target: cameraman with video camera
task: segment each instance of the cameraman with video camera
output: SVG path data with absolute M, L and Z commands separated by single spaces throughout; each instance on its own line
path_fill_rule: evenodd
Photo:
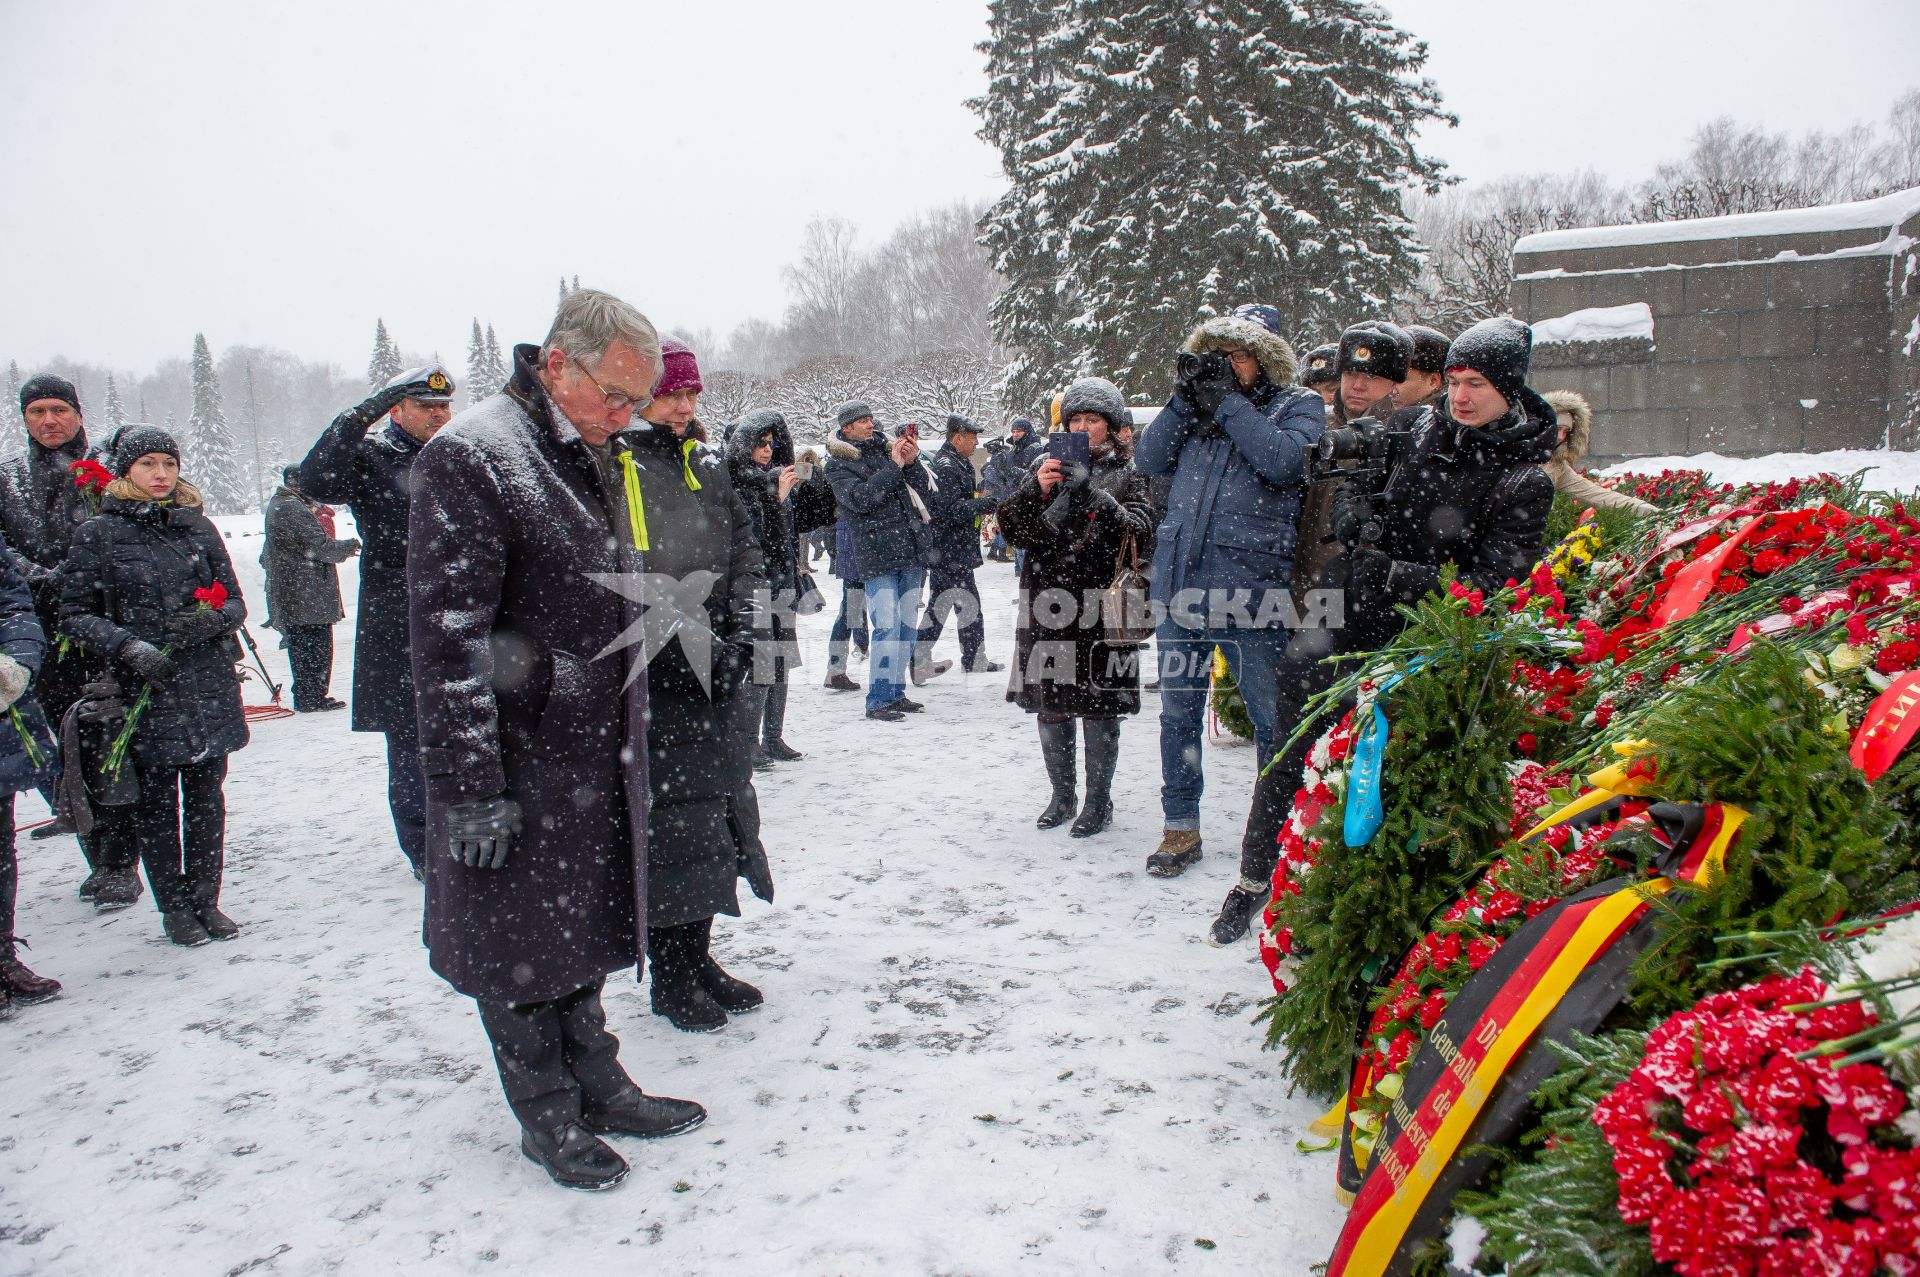
M 1461 584 L 1493 594 L 1511 580 L 1524 580 L 1538 558 L 1555 489 L 1541 466 L 1552 456 L 1558 429 L 1552 407 L 1526 383 L 1532 341 L 1529 327 L 1505 316 L 1476 323 L 1453 342 L 1445 359 L 1446 398 L 1420 410 L 1410 422 L 1357 421 L 1347 430 L 1328 429 L 1317 456 L 1357 460 L 1334 503 L 1330 522 L 1344 549 L 1326 579 L 1345 588 L 1345 628 L 1297 632 L 1281 671 L 1274 729 L 1284 744 L 1309 698 L 1333 683 L 1338 668 L 1321 662 L 1330 654 L 1370 651 L 1390 642 L 1405 622 L 1396 609 L 1438 589 L 1443 567 L 1453 566 Z M 1311 738 L 1295 742 L 1258 781 L 1243 841 L 1241 877 L 1211 929 L 1210 942 L 1226 945 L 1245 935 L 1253 912 L 1266 900 L 1278 853 L 1277 840 L 1301 776 Z
M 1156 533 L 1151 598 L 1166 612 L 1155 633 L 1160 663 L 1163 839 L 1147 861 L 1150 874 L 1175 877 L 1200 859 L 1199 806 L 1203 786 L 1202 729 L 1213 651 L 1218 646 L 1245 698 L 1262 761 L 1274 744 L 1275 670 L 1288 642 L 1289 591 L 1295 530 L 1308 458 L 1323 429 L 1325 408 L 1318 394 L 1293 384 L 1298 365 L 1277 310 L 1266 305 L 1244 305 L 1201 324 L 1187 340 L 1170 401 L 1139 438 L 1134 464 L 1148 477 L 1171 476 L 1165 515 Z

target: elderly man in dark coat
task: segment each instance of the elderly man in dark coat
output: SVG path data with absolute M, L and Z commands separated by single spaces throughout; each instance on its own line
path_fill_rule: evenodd
M 971 419 L 953 414 L 946 423 L 946 441 L 930 461 L 936 485 L 927 502 L 931 519 L 932 563 L 929 570 L 928 601 L 917 632 L 913 671 L 919 682 L 936 666 L 931 655 L 942 634 L 946 617 L 951 612 L 959 630 L 963 670 L 990 673 L 1005 667 L 985 658 L 983 611 L 974 575 L 982 563 L 979 524 L 982 517 L 993 512 L 1002 499 L 984 493 L 972 459 L 978 443 L 979 428 Z
M 601 1190 L 621 1181 L 628 1165 L 598 1134 L 665 1136 L 692 1128 L 706 1116 L 697 1103 L 646 1096 L 623 1070 L 600 1001 L 606 974 L 638 964 L 645 950 L 648 819 L 646 688 L 634 643 L 642 628 L 644 512 L 627 498 L 628 444 L 617 439 L 659 375 L 660 339 L 645 317 L 619 299 L 585 288 L 567 294 L 543 346 L 516 346 L 513 376 L 502 392 L 471 408 L 421 450 L 414 474 L 409 575 L 413 672 L 428 798 L 425 934 L 433 968 L 457 990 L 476 999 L 509 1104 L 523 1127 L 522 1152 L 563 1186 Z
M 317 501 L 348 504 L 365 547 L 360 574 L 351 728 L 357 732 L 382 732 L 387 738 L 389 803 L 400 847 L 420 877 L 424 842 L 424 801 L 408 650 L 408 529 L 414 465 L 426 442 L 448 422 L 455 384 L 438 364 L 405 370 L 369 398 L 335 418 L 301 463 L 301 492 Z
M 290 659 L 293 709 L 297 712 L 315 712 L 344 708 L 344 703 L 328 695 L 334 653 L 333 625 L 344 617 L 336 565 L 360 551 L 358 539 L 334 537 L 322 523 L 315 504 L 299 491 L 300 467 L 289 466 L 265 513 L 262 559 L 268 603 L 267 625 L 281 632 Z

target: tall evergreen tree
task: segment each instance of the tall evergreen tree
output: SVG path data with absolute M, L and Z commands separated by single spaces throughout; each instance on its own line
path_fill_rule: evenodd
M 0 456 L 9 456 L 26 451 L 27 439 L 19 398 L 24 379 L 17 361 L 10 360 L 7 372 L 6 401 L 0 408 Z
M 1010 189 L 981 220 L 982 239 L 1009 286 L 993 306 L 994 334 L 1017 355 L 1007 388 L 1012 403 L 1034 403 L 1077 371 L 1107 374 L 1134 395 L 1165 391 L 1174 353 L 1196 320 L 1253 300 L 1279 307 L 1301 337 L 1332 332 L 1355 318 L 1382 313 L 1419 266 L 1413 228 L 1400 207 L 1404 188 L 1439 189 L 1443 167 L 1414 147 L 1414 134 L 1427 121 L 1448 120 L 1432 81 L 1418 77 L 1428 50 L 1365 0 L 1221 0 L 1202 6 L 1168 0 L 995 0 L 990 9 L 989 92 L 973 102 L 986 139 L 999 147 Z
M 236 514 L 248 508 L 247 494 L 233 437 L 223 414 L 218 377 L 205 335 L 196 333 L 191 363 L 192 411 L 188 429 L 194 440 L 194 472 L 191 476 L 204 495 L 209 513 Z
M 377 390 L 383 387 L 402 370 L 399 352 L 385 328 L 383 319 L 377 319 L 374 347 L 368 368 L 370 388 Z
M 489 322 L 485 335 L 485 358 L 487 374 L 487 393 L 491 395 L 503 389 L 510 376 L 510 371 L 493 327 Z
M 245 366 L 245 385 L 241 419 L 238 424 L 241 443 L 243 467 L 247 473 L 243 486 L 253 504 L 249 508 L 263 510 L 267 494 L 279 483 L 279 471 L 267 469 L 262 440 L 259 400 L 256 390 L 253 364 L 249 360 Z
M 485 341 L 477 317 L 473 321 L 467 355 L 465 390 L 469 404 L 477 403 L 487 396 L 486 381 Z
M 117 427 L 126 423 L 124 406 L 113 374 L 109 372 L 106 377 L 106 395 L 105 410 L 109 426 Z

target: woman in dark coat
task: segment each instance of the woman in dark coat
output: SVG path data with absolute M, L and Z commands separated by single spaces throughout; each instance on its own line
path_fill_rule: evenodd
M 794 528 L 795 489 L 798 480 L 790 434 L 782 413 L 765 409 L 743 416 L 727 440 L 728 469 L 745 507 L 764 561 L 767 584 L 772 602 L 770 640 L 776 645 L 769 682 L 756 678 L 752 687 L 762 706 L 754 721 L 753 766 L 761 770 L 773 761 L 797 761 L 804 756 L 783 740 L 788 693 L 788 658 L 794 651 L 795 634 L 790 610 L 799 585 L 798 546 Z
M 1112 822 L 1111 784 L 1118 758 L 1120 719 L 1140 710 L 1136 646 L 1109 644 L 1096 600 L 1114 580 L 1126 539 L 1130 533 L 1142 558 L 1151 553 L 1152 518 L 1148 483 L 1114 435 L 1128 417 L 1120 390 L 1104 379 L 1084 378 L 1066 388 L 1060 415 L 1071 431 L 1089 436 L 1091 462 L 1085 478 L 1068 474 L 1060 461 L 1044 456 L 996 513 L 1008 544 L 1026 551 L 1019 581 L 1027 603 L 1016 631 L 1015 659 L 1008 698 L 1037 716 L 1043 756 L 1052 788 L 1052 799 L 1036 822 L 1040 828 L 1054 828 L 1073 814 L 1075 799 L 1075 719 L 1080 719 L 1086 742 L 1086 801 L 1069 832 L 1079 838 L 1098 833 Z
M 754 630 L 755 602 L 764 588 L 763 561 L 748 512 L 720 457 L 687 435 L 700 383 L 693 353 L 666 344 L 662 379 L 621 440 L 631 446 L 632 482 L 641 496 L 647 573 L 706 582 L 703 615 L 711 640 L 688 627 L 654 654 L 647 665 L 649 783 L 647 922 L 651 1008 L 683 1031 L 708 1033 L 726 1025 L 729 1013 L 752 1011 L 764 1001 L 758 988 L 730 976 L 711 956 L 711 927 L 716 914 L 740 915 L 736 882 L 744 875 L 757 896 L 771 902 L 773 889 L 763 845 L 749 747 L 758 706 L 751 687 L 756 646 L 766 633 Z
M 118 477 L 107 489 L 100 514 L 83 526 L 75 539 L 62 586 L 61 630 L 84 648 L 109 659 L 132 707 L 144 687 L 152 699 L 138 717 L 129 752 L 140 789 L 132 817 L 139 850 L 169 940 L 188 947 L 236 937 L 239 929 L 218 907 L 224 856 L 224 784 L 228 755 L 249 741 L 236 666 L 242 655 L 234 635 L 246 616 L 240 588 L 220 533 L 201 510 L 201 496 L 179 473 L 178 446 L 164 429 L 142 425 L 124 428 L 113 441 L 108 464 Z

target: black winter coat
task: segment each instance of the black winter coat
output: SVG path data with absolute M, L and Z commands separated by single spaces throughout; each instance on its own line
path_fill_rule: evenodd
M 66 561 L 77 530 L 95 513 L 89 498 L 75 483 L 69 467 L 79 460 L 97 456 L 82 426 L 68 443 L 53 451 L 29 438 L 25 453 L 0 461 L 0 529 L 9 545 L 22 557 L 42 625 L 51 634 L 59 617 L 59 570 Z
M 1126 535 L 1131 531 L 1144 561 L 1151 549 L 1152 515 L 1148 481 L 1118 448 L 1092 460 L 1088 488 L 1068 495 L 1059 487 L 1048 497 L 1031 474 L 997 511 L 1002 533 L 1010 545 L 1027 551 L 1020 581 L 1024 602 L 1015 637 L 1015 658 L 1007 698 L 1029 712 L 1058 716 L 1113 718 L 1140 710 L 1136 647 L 1109 645 L 1099 607 L 1100 594 L 1113 582 Z M 1062 606 L 1057 611 L 1043 596 L 1050 590 Z
M 604 492 L 588 447 L 571 426 L 555 418 L 532 366 L 538 347 L 515 347 L 514 374 L 506 389 L 461 413 L 420 451 L 409 527 L 412 661 L 427 798 L 425 936 L 433 969 L 460 992 L 483 1000 L 523 1002 L 555 999 L 638 962 L 644 951 L 648 798 L 645 729 L 647 679 L 626 677 L 633 658 L 620 636 L 639 616 L 639 604 L 588 575 L 629 572 L 640 566 L 618 495 Z M 523 827 L 502 870 L 470 869 L 447 855 L 446 807 L 505 794 L 519 803 Z
M 688 644 L 675 640 L 655 655 L 647 670 L 649 712 L 647 730 L 651 802 L 647 841 L 649 864 L 647 920 L 649 926 L 675 926 L 739 910 L 735 882 L 744 874 L 764 900 L 772 897 L 772 882 L 760 840 L 757 801 L 752 787 L 751 754 L 757 702 L 743 681 L 723 693 L 710 664 L 705 687 L 689 662 Z M 711 572 L 716 578 L 705 602 L 713 633 L 750 665 L 756 599 L 765 588 L 763 559 L 747 508 L 717 454 L 696 447 L 689 451 L 667 426 L 639 427 L 621 436 L 631 447 L 648 519 L 647 570 L 684 579 L 690 572 Z
M 1453 564 L 1462 583 L 1493 594 L 1509 580 L 1523 581 L 1539 556 L 1555 489 L 1541 465 L 1551 457 L 1558 436 L 1552 408 L 1531 388 L 1523 388 L 1519 401 L 1503 420 L 1479 428 L 1455 423 L 1442 404 L 1421 409 L 1405 442 L 1390 456 L 1388 486 L 1379 504 L 1384 532 L 1379 548 L 1394 561 L 1386 584 L 1389 602 L 1412 603 L 1438 587 L 1441 567 Z
M 896 466 L 889 455 L 889 443 L 877 434 L 857 444 L 836 431 L 827 444 L 829 459 L 824 470 L 848 529 L 857 580 L 865 581 L 906 569 L 926 567 L 931 562 L 932 536 L 930 525 L 908 494 L 913 492 L 924 507 L 932 489 L 923 465 Z M 843 564 L 836 560 L 835 575 L 848 577 Z
M 932 518 L 931 527 L 932 565 L 977 568 L 983 563 L 978 525 L 980 516 L 993 512 L 1000 502 L 992 496 L 975 496 L 979 481 L 970 459 L 960 456 L 950 442 L 942 445 L 929 461 L 937 487 L 925 500 Z
M 243 655 L 234 636 L 246 617 L 246 606 L 220 531 L 199 510 L 149 501 L 131 502 L 107 495 L 100 514 L 83 525 L 73 542 L 62 582 L 62 631 L 89 652 L 112 659 L 129 639 L 140 639 L 169 651 L 176 672 L 168 682 L 154 687 L 151 702 L 140 717 L 131 749 L 142 767 L 176 767 L 235 752 L 249 741 L 236 665 Z M 194 591 L 218 584 L 227 591 L 218 635 L 186 646 L 173 643 L 167 628 L 171 618 L 203 608 Z M 143 682 L 115 659 L 115 671 L 131 705 Z
M 281 486 L 267 505 L 264 522 L 265 535 L 261 558 L 266 580 L 268 626 L 283 630 L 291 627 L 332 625 L 344 617 L 336 565 L 352 556 L 354 541 L 327 536 L 311 504 L 293 489 Z
M 0 651 L 23 666 L 31 674 L 39 673 L 46 646 L 45 634 L 37 618 L 28 580 L 13 557 L 0 555 Z M 35 765 L 18 730 L 9 722 L 0 721 L 0 795 L 9 795 L 40 785 L 55 754 L 54 740 L 31 688 L 14 701 L 24 726 L 40 751 L 41 764 Z
M 793 463 L 793 450 L 784 417 L 774 412 L 748 414 L 727 440 L 726 457 L 730 477 L 743 502 L 764 562 L 764 572 L 769 588 L 776 595 L 796 588 L 797 542 L 794 525 L 794 508 L 801 486 L 797 483 L 784 503 L 778 497 L 778 481 L 781 468 Z M 765 469 L 754 463 L 751 456 L 756 440 L 770 429 L 773 433 L 771 461 Z
M 358 732 L 410 731 L 415 711 L 408 645 L 408 597 L 409 511 L 413 467 L 424 446 L 390 421 L 375 430 L 377 396 L 340 414 L 314 444 L 301 466 L 300 490 L 315 500 L 349 506 L 362 544 L 353 680 L 352 729 Z

